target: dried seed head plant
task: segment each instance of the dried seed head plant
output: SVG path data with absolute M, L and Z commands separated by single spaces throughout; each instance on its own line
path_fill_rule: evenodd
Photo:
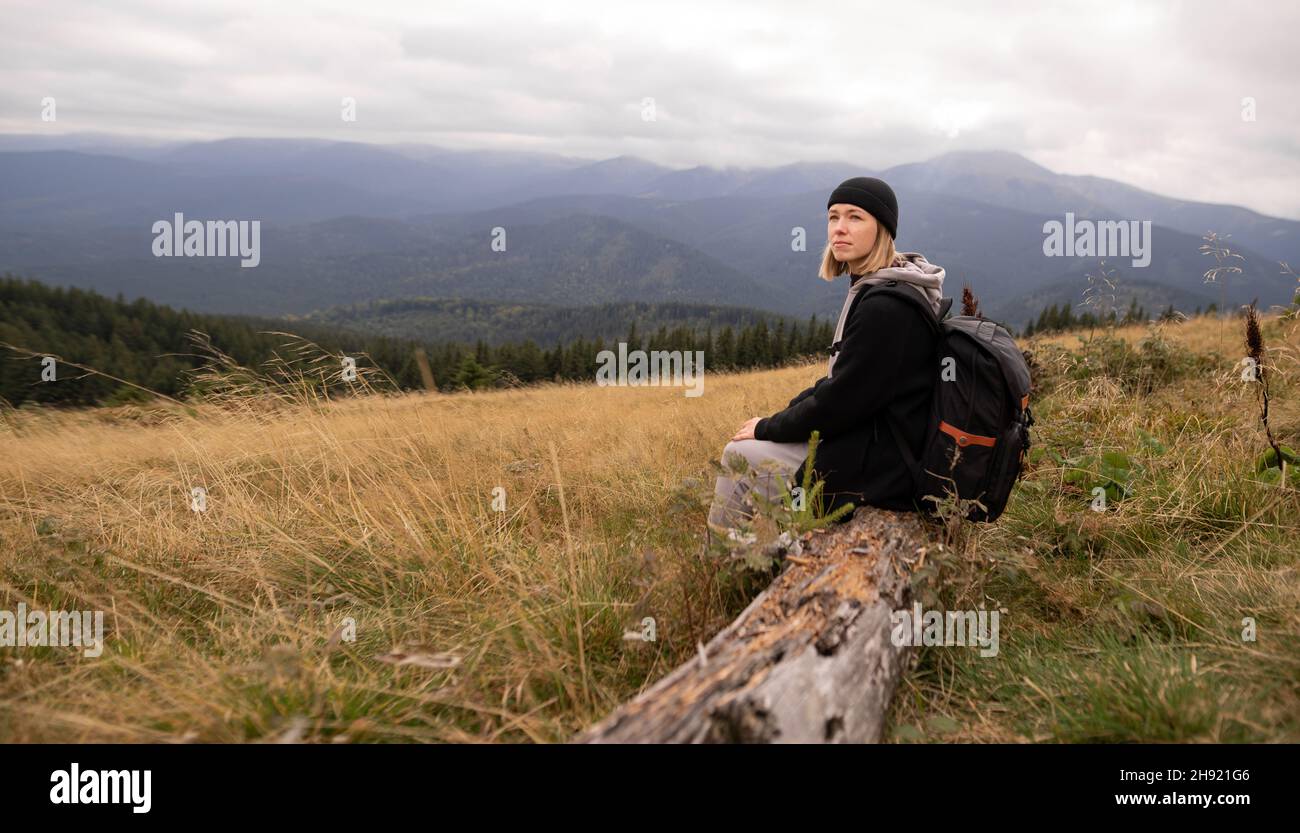
M 1226 311 L 1226 274 L 1239 274 L 1243 271 L 1239 266 L 1225 265 L 1225 262 L 1235 258 L 1244 262 L 1244 257 L 1231 251 L 1225 244 L 1226 239 L 1232 235 L 1225 235 L 1221 238 L 1216 232 L 1208 231 L 1202 238 L 1205 242 L 1198 248 L 1203 255 L 1209 255 L 1214 257 L 1217 265 L 1203 273 L 1204 283 L 1218 283 L 1221 291 L 1220 303 L 1218 309 Z M 1220 326 L 1222 332 L 1223 323 Z
M 977 317 L 982 317 L 980 312 L 978 299 L 974 294 L 969 284 L 963 284 L 962 299 L 962 313 L 964 316 Z
M 1115 277 L 1116 273 L 1113 268 L 1108 268 L 1102 259 L 1098 273 L 1088 273 L 1086 277 L 1088 285 L 1083 294 L 1083 303 L 1093 310 L 1095 320 L 1106 322 L 1115 305 L 1117 281 Z M 1089 340 L 1091 342 L 1095 328 L 1095 324 L 1089 331 Z M 1108 328 L 1113 330 L 1113 325 Z
M 1278 261 L 1281 268 L 1280 274 L 1291 276 L 1297 280 L 1297 285 L 1291 303 L 1290 308 L 1285 311 L 1282 317 L 1285 320 L 1295 320 L 1300 317 L 1300 274 L 1297 274 L 1287 261 Z
M 1264 427 L 1268 443 L 1276 456 L 1280 468 L 1283 464 L 1283 454 L 1273 435 L 1268 419 L 1270 399 L 1268 384 L 1268 376 L 1265 363 L 1265 347 L 1256 307 L 1253 301 L 1245 310 L 1245 343 L 1247 354 L 1254 364 L 1256 379 L 1259 384 L 1257 399 L 1260 403 L 1261 411 L 1260 419 Z

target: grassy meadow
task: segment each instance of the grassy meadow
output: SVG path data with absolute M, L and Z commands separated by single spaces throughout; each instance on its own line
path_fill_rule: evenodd
M 603 715 L 685 659 L 743 608 L 753 588 L 728 576 L 704 545 L 705 514 L 720 449 L 745 418 L 773 413 L 825 371 L 820 362 L 760 372 L 706 375 L 703 397 L 685 397 L 683 388 L 556 384 L 479 393 L 352 397 L 323 404 L 241 402 L 67 411 L 23 410 L 0 414 L 0 609 L 103 610 L 107 643 L 99 658 L 63 647 L 0 648 L 0 741 L 246 742 L 556 742 Z M 1200 317 L 1183 323 L 1037 337 L 1023 342 L 1037 364 L 1031 463 L 998 524 L 964 526 L 932 589 L 950 605 L 1002 608 L 999 655 L 985 659 L 973 648 L 923 648 L 894 701 L 889 739 L 895 742 L 1300 741 L 1300 477 L 1255 466 L 1267 448 L 1253 384 L 1241 381 L 1242 322 Z M 1273 432 L 1284 445 L 1300 447 L 1300 340 L 1297 321 L 1264 319 Z M 623 638 L 646 615 L 656 619 L 655 641 Z M 195 487 L 206 490 L 204 511 L 190 508 Z M 1104 512 L 1090 508 L 1098 487 L 1109 499 Z M 1257 623 L 1253 641 L 1241 637 L 1248 616 Z

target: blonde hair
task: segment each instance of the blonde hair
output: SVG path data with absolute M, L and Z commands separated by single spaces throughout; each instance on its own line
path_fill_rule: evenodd
M 858 260 L 850 262 L 838 261 L 833 256 L 832 242 L 828 239 L 818 274 L 823 280 L 829 281 L 846 272 L 856 275 L 868 274 L 890 266 L 900 264 L 893 239 L 884 225 L 879 223 L 876 239 L 869 253 Z

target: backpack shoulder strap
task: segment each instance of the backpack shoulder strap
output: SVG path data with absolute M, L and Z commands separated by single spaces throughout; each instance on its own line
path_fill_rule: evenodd
M 895 280 L 892 280 L 869 288 L 863 295 L 872 294 L 888 294 L 904 300 L 910 303 L 919 310 L 936 336 L 942 333 L 941 321 L 946 315 L 952 304 L 952 298 L 943 299 L 937 314 L 923 290 L 915 285 Z
M 942 337 L 944 330 L 942 322 L 950 310 L 953 299 L 949 298 L 942 299 L 937 314 L 931 305 L 929 299 L 919 287 L 897 281 L 890 281 L 871 288 L 875 292 L 885 292 L 910 301 L 920 310 L 923 317 L 930 326 L 936 340 Z M 884 409 L 883 414 L 905 466 L 911 478 L 915 494 L 919 494 L 922 488 L 923 478 L 920 462 L 912 452 L 899 425 L 899 418 L 891 406 Z
M 923 291 L 918 287 L 895 280 L 880 284 L 868 286 L 857 294 L 851 303 L 845 321 L 851 319 L 858 304 L 869 294 L 889 294 L 909 302 L 919 310 L 936 337 L 942 334 L 941 320 L 947 315 L 952 303 L 952 298 L 945 298 L 941 302 L 939 311 L 937 315 Z M 830 347 L 830 355 L 834 356 L 839 352 L 841 341 L 836 341 Z

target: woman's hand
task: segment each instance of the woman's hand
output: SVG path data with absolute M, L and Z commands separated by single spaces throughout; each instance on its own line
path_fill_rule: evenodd
M 759 417 L 755 417 L 748 420 L 731 439 L 733 441 L 738 441 L 750 439 L 755 439 L 754 433 L 755 425 L 763 418 Z

